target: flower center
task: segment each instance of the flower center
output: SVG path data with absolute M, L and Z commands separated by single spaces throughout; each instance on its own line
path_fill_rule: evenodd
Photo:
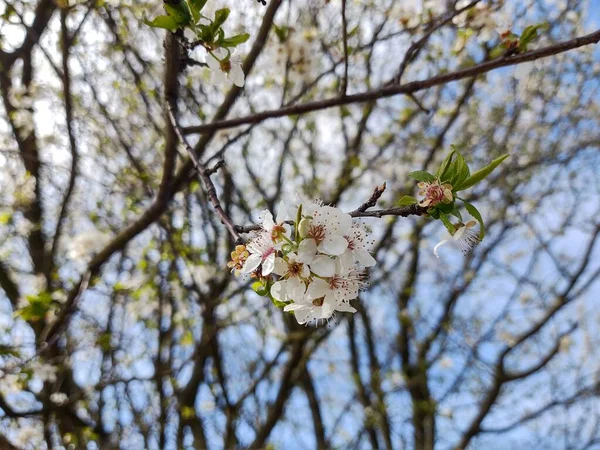
M 271 231 L 271 234 L 272 240 L 276 240 L 282 236 L 285 232 L 285 227 L 282 225 L 275 224 L 277 225 L 274 225 Z
M 317 299 L 316 299 L 312 301 L 312 304 L 315 306 L 321 307 L 323 305 L 324 301 L 324 297 L 322 297 Z
M 341 277 L 337 276 L 333 276 L 329 281 L 329 286 L 331 290 L 333 290 L 341 288 L 343 285 L 344 280 Z
M 308 228 L 307 236 L 314 239 L 316 241 L 317 245 L 321 243 L 325 238 L 325 227 L 322 223 L 318 225 L 310 224 Z
M 227 61 L 222 61 L 220 62 L 221 70 L 226 73 L 229 73 L 231 69 L 231 64 L 230 60 L 225 60 Z
M 298 276 L 302 273 L 303 267 L 303 263 L 295 262 L 291 262 L 290 264 L 289 262 L 287 273 L 288 273 L 290 277 L 294 277 Z
M 348 243 L 348 249 L 350 250 L 354 250 L 355 248 L 355 243 L 354 239 L 348 236 L 344 236 L 346 240 Z
M 274 253 L 275 253 L 275 251 L 274 247 L 269 247 L 262 255 L 262 259 L 263 261 L 267 259 L 267 257 L 268 257 Z
M 427 187 L 426 196 L 428 199 L 432 200 L 432 204 L 434 202 L 438 203 L 442 201 L 444 198 L 444 189 L 441 185 L 434 184 Z

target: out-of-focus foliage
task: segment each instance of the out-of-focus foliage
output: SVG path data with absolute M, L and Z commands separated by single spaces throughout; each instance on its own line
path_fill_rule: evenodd
M 227 35 L 252 35 L 235 50 L 243 58 L 260 49 L 241 96 L 230 102 L 238 88 L 211 84 L 210 69 L 189 59 L 167 31 L 147 27 L 142 18 L 164 14 L 161 1 L 4 1 L 0 6 L 0 188 L 0 448 L 179 449 L 183 448 L 358 449 L 562 448 L 593 449 L 600 445 L 600 337 L 598 308 L 600 187 L 600 56 L 596 45 L 436 86 L 421 92 L 276 119 L 202 135 L 186 134 L 204 163 L 226 162 L 212 177 L 222 206 L 238 225 L 257 223 L 258 213 L 300 193 L 350 211 L 367 201 L 375 186 L 388 183 L 378 206 L 394 207 L 420 190 L 408 174 L 417 170 L 435 172 L 454 142 L 471 168 L 480 168 L 507 153 L 512 154 L 485 181 L 460 194 L 486 218 L 486 239 L 468 256 L 446 247 L 437 260 L 431 249 L 447 232 L 438 220 L 392 217 L 365 219 L 375 239 L 370 285 L 353 304 L 358 313 L 339 317 L 321 328 L 303 327 L 250 288 L 250 281 L 232 277 L 226 265 L 235 244 L 218 218 L 167 120 L 164 97 L 176 98 L 178 119 L 183 128 L 235 116 L 338 96 L 345 72 L 340 0 L 275 0 L 266 6 L 250 0 L 207 0 L 206 17 L 228 7 Z M 434 32 L 403 73 L 402 83 L 470 67 L 508 52 L 518 54 L 600 29 L 598 4 L 593 1 L 566 0 L 512 1 L 488 1 L 459 15 Z M 349 94 L 375 88 L 393 78 L 407 50 L 443 15 L 465 5 L 451 1 L 346 1 Z M 263 45 L 253 45 L 270 13 L 275 18 Z

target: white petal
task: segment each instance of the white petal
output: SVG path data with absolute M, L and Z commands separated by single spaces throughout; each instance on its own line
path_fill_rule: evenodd
M 349 232 L 352 225 L 352 218 L 349 214 L 343 213 L 339 215 L 340 225 L 338 232 L 340 234 L 345 235 Z
M 303 304 L 295 303 L 290 303 L 284 307 L 284 311 L 288 312 L 289 311 L 293 311 L 295 310 L 307 308 L 308 309 L 307 305 Z
M 300 324 L 304 324 L 314 319 L 314 317 L 312 313 L 312 308 L 304 307 L 306 308 L 298 309 L 294 310 L 295 317 L 298 323 Z
M 308 267 L 308 264 L 303 264 L 301 276 L 304 278 L 308 278 L 310 275 L 310 271 Z
M 224 48 L 220 47 L 216 49 L 213 52 L 217 58 L 222 59 L 226 57 L 227 55 L 227 50 Z M 233 51 L 231 54 L 233 55 Z
M 348 249 L 341 255 L 339 259 L 340 265 L 341 267 L 338 268 L 337 272 L 346 272 L 354 266 L 354 258 L 353 253 L 352 251 Z
M 273 271 L 275 264 L 275 253 L 272 253 L 263 261 L 262 266 L 262 276 L 266 276 L 273 272 Z
M 348 246 L 348 242 L 343 236 L 331 234 L 327 236 L 319 246 L 319 250 L 320 250 L 331 255 L 340 255 L 344 253 Z
M 184 36 L 188 41 L 192 42 L 196 40 L 196 33 L 190 29 L 188 28 L 187 27 L 184 31 Z
M 273 217 L 271 212 L 267 210 L 263 210 L 259 215 L 259 220 L 262 224 L 263 228 L 268 231 L 272 230 L 275 224 L 273 220 Z
M 326 281 L 319 279 L 315 279 L 310 284 L 307 290 L 306 294 L 306 298 L 310 300 L 320 298 L 325 296 L 329 290 L 329 285 Z
M 298 262 L 308 263 L 312 262 L 313 258 L 317 251 L 317 247 L 316 243 L 314 239 L 304 239 L 300 244 L 298 248 Z
M 276 218 L 276 222 L 280 224 L 281 223 L 285 221 L 288 217 L 287 209 L 285 203 L 281 200 L 278 205 Z
M 318 318 L 321 319 L 326 319 L 330 318 L 333 314 L 335 310 L 335 305 L 332 303 L 325 301 L 324 302 L 322 306 L 318 312 L 320 313 Z
M 215 72 L 221 72 L 221 67 L 220 63 L 212 54 L 208 53 L 206 56 L 206 62 L 211 70 Z
M 227 80 L 225 73 L 219 70 L 215 71 L 212 71 L 211 82 L 211 84 L 218 85 L 225 83 Z
M 283 281 L 278 281 L 273 284 L 270 291 L 271 295 L 276 299 L 280 301 L 287 301 L 286 289 L 285 282 Z
M 310 264 L 310 268 L 313 272 L 319 276 L 324 277 L 332 277 L 335 273 L 335 261 L 329 257 L 324 255 L 315 256 Z
M 433 250 L 434 253 L 437 258 L 439 258 L 438 250 L 441 246 L 445 245 L 448 241 L 448 239 L 446 239 L 441 241 L 437 244 L 436 244 Z
M 354 251 L 354 255 L 356 256 L 357 261 L 361 264 L 366 267 L 371 267 L 375 265 L 376 261 L 370 253 L 364 249 L 360 248 L 359 248 Z
M 229 75 L 235 85 L 239 87 L 243 87 L 245 83 L 245 76 L 243 71 L 240 66 L 236 65 L 232 66 L 232 67 Z
M 338 311 L 342 312 L 346 312 L 355 313 L 357 310 L 351 306 L 347 303 L 340 303 L 342 304 L 338 304 L 335 309 Z
M 287 281 L 286 286 L 286 290 L 288 297 L 295 301 L 304 297 L 306 289 L 305 284 L 297 278 L 292 278 Z
M 281 258 L 278 257 L 275 259 L 275 263 L 274 267 L 273 272 L 274 273 L 279 276 L 283 276 L 287 272 L 288 266 L 286 262 Z
M 466 226 L 461 226 L 463 227 L 458 228 L 452 237 L 455 241 L 456 241 L 460 240 L 466 229 Z
M 262 259 L 261 255 L 257 254 L 251 254 L 247 259 L 242 269 L 242 273 L 246 273 L 245 274 L 253 272 L 260 264 L 262 260 Z

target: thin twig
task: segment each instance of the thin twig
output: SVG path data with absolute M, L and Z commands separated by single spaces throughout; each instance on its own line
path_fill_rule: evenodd
M 347 31 L 346 8 L 346 0 L 342 0 L 341 6 L 342 20 L 343 45 L 344 57 L 344 76 L 342 82 L 341 91 L 343 96 L 346 96 L 347 92 L 348 80 L 348 68 L 349 64 L 348 57 L 348 40 Z
M 184 146 L 196 169 L 204 186 L 207 196 L 213 207 L 221 222 L 225 226 L 236 243 L 241 243 L 243 240 L 237 230 L 235 225 L 230 217 L 224 210 L 217 195 L 216 188 L 210 177 L 221 167 L 224 165 L 224 160 L 220 160 L 211 169 L 200 163 L 194 150 L 187 141 L 183 134 L 181 128 L 177 122 L 174 111 L 174 105 L 170 99 L 166 99 L 168 115 L 171 123 L 179 139 Z

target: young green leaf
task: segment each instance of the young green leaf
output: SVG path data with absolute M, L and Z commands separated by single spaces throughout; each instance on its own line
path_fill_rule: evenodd
M 442 178 L 442 182 L 447 182 L 453 186 L 453 187 L 459 185 L 465 181 L 470 175 L 469 168 L 463 156 L 456 150 L 454 159 L 450 165 L 448 172 L 453 174 L 452 177 L 446 180 Z
M 190 11 L 186 2 L 182 0 L 180 0 L 179 3 L 175 4 L 164 3 L 164 8 L 168 15 L 173 18 L 175 22 L 179 25 L 187 25 L 192 24 L 192 16 Z
M 166 29 L 171 31 L 175 31 L 179 26 L 175 20 L 172 16 L 162 15 L 164 16 L 159 16 L 150 21 L 144 17 L 143 22 L 150 27 Z
M 495 159 L 489 164 L 483 168 L 475 172 L 471 175 L 462 183 L 460 185 L 454 186 L 454 191 L 458 191 L 467 189 L 473 186 L 477 183 L 481 181 L 491 174 L 493 170 L 501 164 L 504 160 L 510 156 L 509 154 L 505 154 Z
M 455 154 L 456 150 L 453 145 L 453 150 L 449 153 L 442 163 L 438 169 L 436 173 L 436 178 L 440 179 L 443 183 L 449 176 L 449 170 L 448 170 Z
M 220 9 L 215 12 L 215 18 L 213 23 L 212 26 L 214 30 L 218 29 L 227 19 L 230 13 L 230 12 L 229 8 L 222 8 L 224 9 Z
M 414 204 L 418 202 L 419 201 L 415 198 L 411 196 L 406 195 L 402 197 L 397 203 L 398 206 L 409 206 Z
M 446 214 L 440 211 L 439 214 L 439 218 L 442 222 L 450 234 L 452 235 L 454 234 L 456 230 L 455 226 L 451 223 Z
M 434 176 L 428 172 L 424 171 L 414 171 L 410 173 L 409 172 L 408 176 L 418 181 L 429 182 L 431 182 L 435 180 Z
M 245 34 L 241 34 L 230 37 L 226 39 L 224 39 L 219 42 L 220 46 L 225 47 L 235 47 L 245 42 L 249 39 L 250 35 L 247 33 L 243 33 Z
M 483 241 L 485 234 L 485 228 L 482 216 L 475 206 L 468 202 L 463 199 L 460 199 L 464 204 L 469 214 L 472 216 L 479 222 L 480 226 L 480 230 L 479 239 Z
M 207 0 L 187 0 L 189 8 L 194 20 L 194 24 L 198 22 L 200 18 L 200 13 L 205 4 L 206 4 Z

